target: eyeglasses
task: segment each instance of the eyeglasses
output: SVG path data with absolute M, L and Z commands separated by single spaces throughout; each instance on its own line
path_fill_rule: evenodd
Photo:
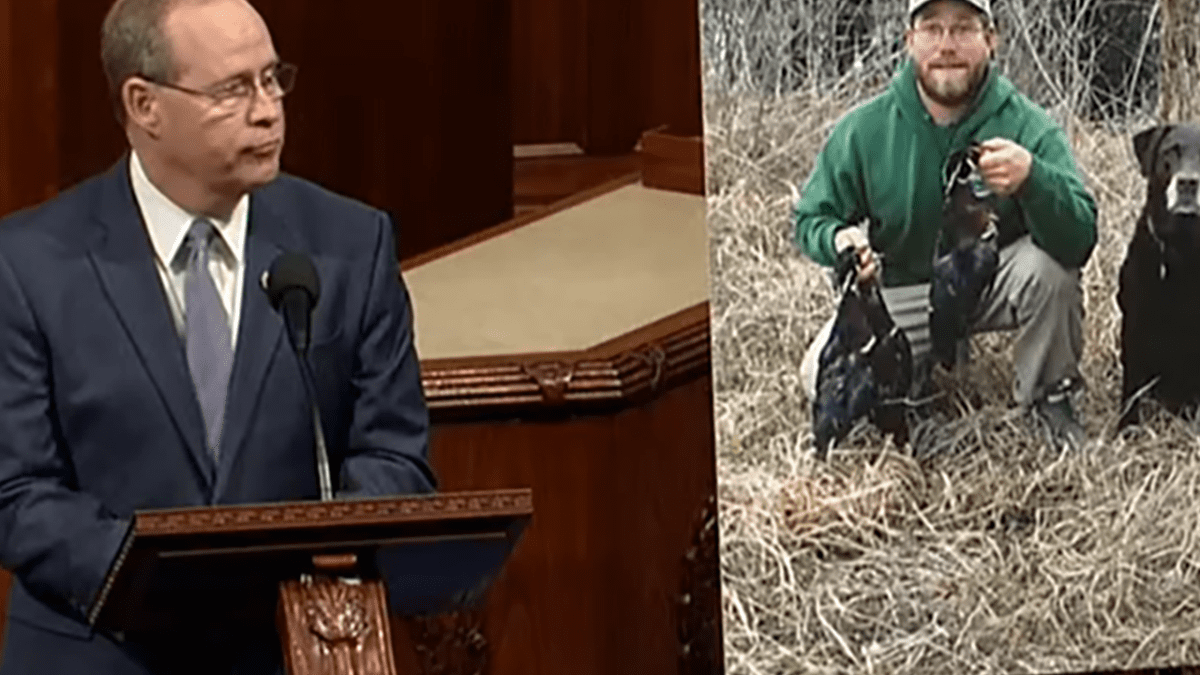
M 266 69 L 257 83 L 254 77 L 245 75 L 207 90 L 197 90 L 143 76 L 147 81 L 188 94 L 209 98 L 218 110 L 237 110 L 249 105 L 261 87 L 262 91 L 272 100 L 280 99 L 291 91 L 294 86 L 297 66 L 286 63 L 278 63 Z
M 948 33 L 953 43 L 961 44 L 979 37 L 984 32 L 984 28 L 977 23 L 956 23 L 948 28 L 938 23 L 926 23 L 914 28 L 915 34 L 920 42 L 930 45 L 940 43 Z

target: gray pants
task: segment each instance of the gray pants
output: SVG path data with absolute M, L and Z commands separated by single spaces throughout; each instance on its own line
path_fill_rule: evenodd
M 1064 268 L 1025 235 L 1000 251 L 998 269 L 993 283 L 981 299 L 971 326 L 972 333 L 1002 330 L 1018 330 L 1013 355 L 1015 375 L 1012 393 L 1018 405 L 1026 409 L 1065 379 L 1079 381 L 1078 365 L 1082 354 L 1084 309 L 1079 270 Z M 883 289 L 882 295 L 893 319 L 904 331 L 912 346 L 915 370 L 923 373 L 930 357 L 928 318 L 928 284 Z M 832 327 L 832 317 L 811 344 L 801 365 L 801 375 L 807 401 L 815 396 L 818 358 Z

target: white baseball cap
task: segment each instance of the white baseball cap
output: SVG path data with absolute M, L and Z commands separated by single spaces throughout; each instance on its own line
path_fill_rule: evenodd
M 989 0 L 957 0 L 971 6 L 981 12 L 990 20 L 992 17 Z M 908 0 L 910 18 L 927 5 L 935 0 Z

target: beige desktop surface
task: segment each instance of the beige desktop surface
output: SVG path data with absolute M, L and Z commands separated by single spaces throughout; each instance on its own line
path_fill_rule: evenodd
M 631 184 L 462 250 L 402 272 L 413 300 L 417 348 L 421 359 L 432 359 L 586 349 L 709 299 L 708 250 L 704 197 Z

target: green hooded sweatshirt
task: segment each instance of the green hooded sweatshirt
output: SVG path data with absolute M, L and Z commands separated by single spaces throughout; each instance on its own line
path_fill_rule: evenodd
M 1096 242 L 1096 206 L 1093 198 L 1083 185 L 1064 131 L 1045 111 L 1017 91 L 1010 81 L 990 67 L 974 102 L 959 123 L 937 127 L 918 95 L 913 60 L 909 59 L 885 92 L 849 112 L 837 123 L 819 156 L 794 210 L 797 244 L 808 257 L 825 267 L 835 264 L 834 236 L 838 229 L 868 221 L 867 231 L 873 249 L 883 254 L 883 284 L 888 287 L 929 282 L 936 236 L 941 223 L 944 166 L 949 156 L 974 142 L 1002 136 L 1024 146 L 1033 157 L 1027 180 L 1013 196 L 999 199 L 999 244 L 1004 246 L 1029 232 L 1033 241 L 1066 268 L 1080 268 L 1086 263 Z

